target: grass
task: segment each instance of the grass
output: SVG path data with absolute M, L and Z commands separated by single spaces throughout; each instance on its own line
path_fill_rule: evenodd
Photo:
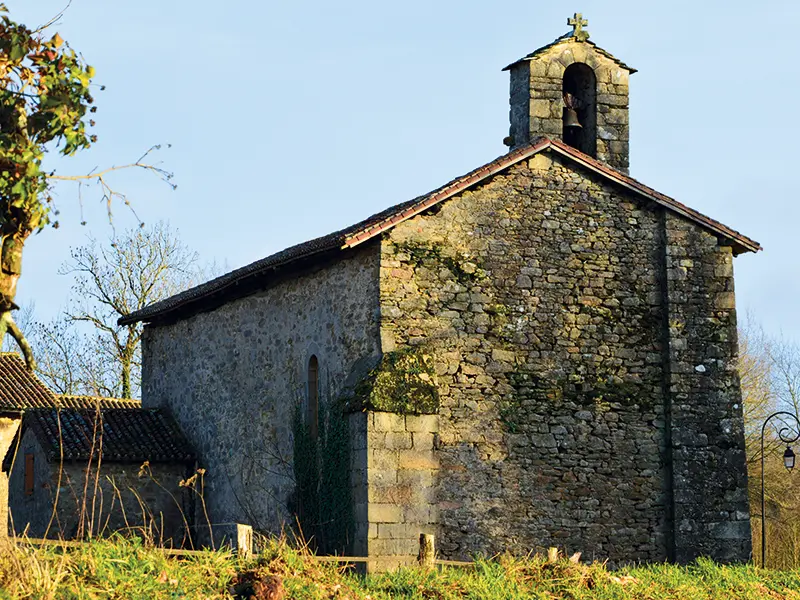
M 730 599 L 765 600 L 800 600 L 800 571 L 772 571 L 749 566 L 722 566 L 703 559 L 690 566 L 657 565 L 610 571 L 600 564 L 582 565 L 563 560 L 550 564 L 543 556 L 521 559 L 504 556 L 477 562 L 473 568 L 449 568 L 428 572 L 413 568 L 363 578 L 329 563 L 319 563 L 302 550 L 294 549 L 282 540 L 267 541 L 260 557 L 246 561 L 226 551 L 200 553 L 178 560 L 136 540 L 117 538 L 91 542 L 79 547 L 33 546 L 20 539 L 0 547 L 0 598 L 63 599 L 125 598 L 130 600 L 191 598 L 198 599 L 247 597 L 262 586 L 283 588 L 285 598 L 306 600 L 327 599 L 391 600 L 446 600 L 467 598 L 477 600 L 557 599 L 644 600 L 726 600 Z

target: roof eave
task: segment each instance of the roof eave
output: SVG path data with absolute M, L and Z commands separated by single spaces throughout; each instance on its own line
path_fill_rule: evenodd
M 290 257 L 284 261 L 270 265 L 263 270 L 246 273 L 239 277 L 234 278 L 217 288 L 199 296 L 187 298 L 179 303 L 162 310 L 148 310 L 147 307 L 117 320 L 118 325 L 123 326 L 139 322 L 151 323 L 156 320 L 167 319 L 172 315 L 178 314 L 202 303 L 216 296 L 225 297 L 230 291 L 243 282 L 253 278 L 262 277 L 266 274 L 303 260 L 330 253 L 341 248 L 341 243 L 339 239 L 336 242 L 324 247 L 302 255 Z

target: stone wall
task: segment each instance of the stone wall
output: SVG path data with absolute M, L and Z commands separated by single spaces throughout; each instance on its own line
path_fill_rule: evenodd
M 11 415 L 0 415 L 0 456 L 6 457 L 17 438 L 18 431 L 21 424 L 21 417 L 18 413 Z M 8 509 L 9 503 L 8 473 L 3 470 L 0 474 L 0 537 L 4 537 L 8 535 L 9 531 L 9 513 Z
M 415 559 L 419 548 L 420 533 L 435 533 L 438 516 L 438 508 L 434 497 L 439 465 L 434 449 L 434 439 L 438 429 L 438 415 L 400 415 L 382 412 L 372 412 L 367 414 L 367 487 L 368 555 L 391 558 L 369 565 L 371 570 L 388 569 Z
M 280 532 L 285 523 L 294 524 L 291 510 L 296 500 L 293 455 L 295 417 L 306 399 L 307 367 L 312 354 L 318 357 L 320 369 L 320 398 L 323 403 L 333 400 L 364 363 L 379 356 L 378 309 L 378 247 L 369 243 L 335 264 L 280 281 L 253 295 L 230 302 L 210 312 L 200 313 L 173 324 L 146 327 L 143 345 L 143 406 L 168 406 L 206 467 L 206 499 L 212 522 L 244 522 L 263 532 Z
M 667 395 L 674 378 L 666 375 L 669 315 L 664 221 L 664 211 L 571 166 L 544 153 L 441 205 L 435 214 L 422 215 L 396 226 L 383 242 L 381 268 L 381 335 L 385 350 L 418 345 L 435 355 L 441 403 L 436 452 L 440 467 L 435 496 L 438 508 L 437 548 L 446 558 L 465 558 L 475 553 L 525 552 L 555 545 L 598 559 L 661 561 L 672 555 L 672 482 L 682 476 L 692 491 L 693 512 L 709 524 L 721 519 L 712 510 L 727 510 L 713 547 L 739 527 L 736 512 L 741 505 L 743 465 L 732 459 L 693 470 L 677 462 L 675 476 L 671 470 L 671 440 L 705 418 L 726 414 L 734 431 L 739 389 L 728 379 L 717 379 L 727 392 L 717 398 L 697 394 L 687 379 L 693 403 L 717 405 L 678 416 Z M 731 255 L 695 225 L 679 221 L 689 235 L 690 253 L 702 264 L 691 287 L 695 306 L 707 292 L 711 304 L 730 298 L 727 282 L 707 276 L 726 270 L 719 258 Z M 703 340 L 730 335 L 730 320 L 711 321 L 699 313 L 687 327 L 699 326 Z M 729 379 L 735 354 L 735 342 L 716 346 L 716 359 Z M 703 476 L 724 482 L 725 497 L 703 503 Z M 726 439 L 735 455 L 740 440 L 735 435 Z M 741 546 L 727 558 L 744 558 Z M 706 241 L 696 251 L 693 236 Z
M 556 139 L 563 139 L 563 78 L 565 69 L 573 63 L 584 63 L 594 70 L 597 80 L 597 135 L 596 158 L 623 172 L 629 172 L 629 71 L 598 51 L 591 44 L 574 41 L 569 41 L 555 45 L 532 59 L 517 64 L 511 68 L 510 99 L 510 134 L 513 140 L 512 149 L 529 144 L 535 137 L 544 136 Z
M 30 537 L 73 538 L 78 532 L 82 511 L 85 515 L 83 529 L 88 532 L 91 522 L 94 533 L 110 533 L 121 529 L 146 530 L 159 541 L 181 545 L 187 540 L 186 525 L 191 526 L 194 516 L 194 502 L 185 488 L 179 487 L 179 482 L 191 475 L 192 465 L 168 464 L 153 464 L 140 476 L 140 465 L 106 462 L 100 465 L 99 478 L 96 462 L 92 465 L 87 492 L 86 462 L 67 462 L 62 465 L 50 462 L 30 429 L 23 436 L 8 480 L 10 513 L 14 531 L 18 534 L 27 533 Z M 34 454 L 34 489 L 31 495 L 25 494 L 24 479 L 25 453 Z M 58 501 L 55 517 L 51 518 L 56 497 Z
M 734 359 L 738 351 L 733 272 L 733 258 L 730 247 L 719 246 L 715 237 L 672 215 L 667 215 L 665 223 L 665 263 L 669 287 L 668 297 L 670 342 L 668 361 L 670 373 L 670 393 L 669 412 L 673 453 L 672 473 L 674 489 L 675 560 L 687 563 L 700 555 L 723 561 L 746 559 L 752 551 L 747 489 L 747 477 L 741 397 L 738 373 Z

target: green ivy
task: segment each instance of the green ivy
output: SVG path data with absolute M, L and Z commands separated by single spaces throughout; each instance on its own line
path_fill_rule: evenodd
M 294 498 L 290 509 L 296 515 L 303 534 L 320 554 L 347 554 L 353 538 L 354 524 L 350 483 L 350 437 L 347 416 L 343 411 L 340 403 L 329 407 L 320 405 L 319 432 L 316 439 L 312 436 L 299 405 L 296 409 L 293 421 L 294 445 L 294 459 L 293 463 L 296 486 Z

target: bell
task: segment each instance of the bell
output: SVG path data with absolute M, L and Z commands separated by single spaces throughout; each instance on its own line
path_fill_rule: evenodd
M 565 128 L 583 128 L 578 118 L 576 110 L 572 108 L 565 108 L 563 123 Z

